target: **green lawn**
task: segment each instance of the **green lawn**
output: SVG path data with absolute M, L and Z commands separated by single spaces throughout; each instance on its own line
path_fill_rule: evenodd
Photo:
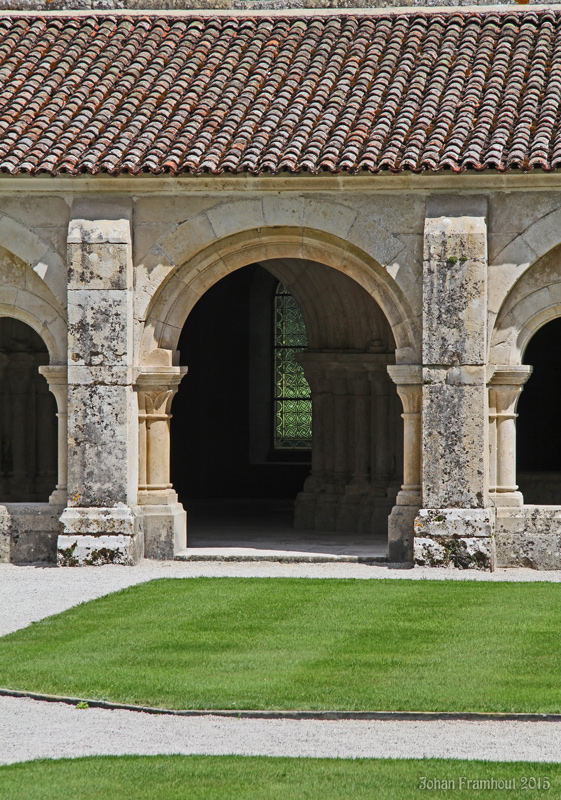
M 447 760 L 299 759 L 230 756 L 157 756 L 153 757 L 129 756 L 37 761 L 0 767 L 0 797 L 4 800 L 87 800 L 186 800 L 307 800 L 408 800 L 415 798 L 460 797 L 464 800 L 488 797 L 526 798 L 540 796 L 559 797 L 561 793 L 561 764 L 503 763 Z M 487 786 L 483 783 L 470 784 L 466 781 L 490 781 Z
M 519 584 L 461 582 L 215 578 L 153 581 L 82 605 L 0 639 L 0 687 L 177 708 L 403 710 L 561 712 L 561 585 L 544 583 Z

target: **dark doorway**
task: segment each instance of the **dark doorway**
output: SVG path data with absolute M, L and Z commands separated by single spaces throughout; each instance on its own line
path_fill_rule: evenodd
M 10 318 L 0 318 L 0 502 L 47 502 L 51 493 L 55 489 L 57 477 L 57 433 L 56 402 L 49 390 L 45 378 L 39 374 L 38 367 L 49 363 L 47 348 L 39 335 L 23 322 Z
M 181 360 L 189 369 L 173 402 L 171 428 L 171 477 L 175 489 L 188 510 L 197 507 L 197 502 L 220 498 L 224 500 L 265 500 L 274 498 L 291 502 L 300 490 L 310 470 L 311 451 L 276 453 L 273 448 L 272 397 L 273 382 L 272 361 L 273 302 L 278 280 L 262 267 L 253 264 L 228 275 L 206 292 L 189 315 L 179 341 Z
M 561 505 L 561 425 L 558 421 L 561 392 L 561 318 L 551 321 L 537 331 L 530 341 L 525 351 L 523 363 L 533 366 L 533 371 L 522 391 L 518 404 L 517 437 L 517 479 L 526 504 Z

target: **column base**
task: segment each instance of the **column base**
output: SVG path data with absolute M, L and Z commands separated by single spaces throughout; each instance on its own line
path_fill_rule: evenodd
M 294 526 L 295 530 L 314 530 L 315 526 L 315 515 L 318 495 L 311 492 L 301 491 L 296 498 L 294 508 Z
M 462 569 L 476 569 L 493 571 L 495 567 L 494 509 L 458 508 L 444 508 L 442 509 L 420 509 L 414 521 L 415 534 L 414 539 L 414 563 L 421 566 L 444 567 L 454 567 Z
M 414 561 L 414 523 L 419 510 L 418 506 L 395 505 L 392 510 L 388 518 L 388 561 L 391 563 L 400 563 L 413 565 Z
M 489 493 L 489 502 L 496 507 L 519 508 L 524 505 L 524 501 L 523 494 L 519 491 L 514 491 L 510 492 L 505 492 Z
M 142 558 L 144 549 L 143 533 L 139 524 L 139 517 L 131 508 L 124 506 L 109 508 L 66 508 L 60 518 L 62 529 L 57 541 L 57 562 L 59 566 L 98 566 L 106 564 L 134 565 Z
M 49 497 L 49 504 L 60 507 L 65 508 L 67 504 L 67 493 L 66 489 L 55 489 Z
M 149 559 L 164 560 L 172 560 L 177 553 L 187 548 L 187 529 L 186 525 L 187 517 L 186 512 L 181 503 L 177 502 L 169 505 L 141 505 L 142 524 L 144 535 L 144 557 Z

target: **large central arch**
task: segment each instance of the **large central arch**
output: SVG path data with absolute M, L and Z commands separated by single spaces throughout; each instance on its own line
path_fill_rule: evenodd
M 387 371 L 388 364 L 419 364 L 420 339 L 418 325 L 408 300 L 384 267 L 352 244 L 324 232 L 302 228 L 270 227 L 250 230 L 215 240 L 172 270 L 153 297 L 146 314 L 140 346 L 140 370 L 149 371 L 156 364 L 179 365 L 178 341 L 190 312 L 208 290 L 228 275 L 252 264 L 261 264 L 288 288 L 300 306 L 309 332 L 308 349 L 301 359 L 312 390 L 314 424 L 312 472 L 296 502 L 296 525 L 305 529 L 387 535 L 387 520 L 401 483 L 402 445 L 400 403 Z M 148 432 L 141 432 L 141 461 L 151 446 L 142 444 Z M 168 478 L 154 487 L 158 492 L 172 487 Z M 143 487 L 151 495 L 149 479 Z M 165 401 L 169 413 L 171 399 Z
M 370 256 L 352 244 L 325 232 L 295 227 L 278 227 L 271 226 L 241 232 L 216 240 L 192 256 L 187 251 L 185 260 L 172 270 L 156 291 L 146 313 L 140 350 L 140 362 L 144 361 L 154 349 L 175 350 L 185 321 L 194 305 L 210 287 L 226 275 L 251 263 L 275 262 L 293 260 L 319 263 L 343 273 L 364 289 L 378 305 L 388 322 L 395 342 L 397 363 L 410 364 L 420 363 L 420 333 L 417 319 L 406 297 L 386 270 Z

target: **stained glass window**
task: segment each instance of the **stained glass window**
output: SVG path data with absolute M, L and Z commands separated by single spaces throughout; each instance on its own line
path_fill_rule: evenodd
M 275 294 L 274 305 L 274 448 L 279 449 L 310 449 L 312 434 L 312 405 L 309 385 L 305 379 L 302 367 L 295 359 L 295 355 L 307 348 L 307 335 L 304 321 L 297 303 L 283 284 L 279 283 Z

